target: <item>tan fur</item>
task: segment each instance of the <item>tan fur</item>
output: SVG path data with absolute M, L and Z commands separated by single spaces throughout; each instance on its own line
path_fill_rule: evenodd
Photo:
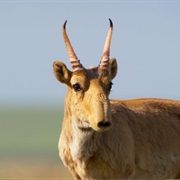
M 120 100 L 109 100 L 109 84 L 116 74 L 117 70 L 117 64 L 115 59 L 111 59 L 108 72 L 102 71 L 97 68 L 74 72 L 70 72 L 62 62 L 54 62 L 54 72 L 57 79 L 67 85 L 68 89 L 65 99 L 65 103 L 64 118 L 59 143 L 59 150 L 60 156 L 65 166 L 67 166 L 75 179 L 95 179 L 144 178 L 157 179 L 180 178 L 180 101 L 159 99 L 142 99 L 122 101 Z M 104 128 L 97 126 L 102 120 L 111 123 L 112 126 Z M 75 92 L 72 86 L 77 83 L 82 87 L 81 91 Z

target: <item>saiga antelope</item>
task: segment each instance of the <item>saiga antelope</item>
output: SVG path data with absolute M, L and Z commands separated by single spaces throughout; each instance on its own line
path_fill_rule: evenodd
M 83 67 L 75 53 L 66 32 L 66 21 L 63 27 L 63 36 L 73 71 L 69 70 L 64 63 L 57 61 L 53 64 L 55 77 L 62 83 L 66 84 L 68 88 L 65 100 L 64 118 L 59 143 L 59 154 L 65 166 L 67 166 L 75 179 L 95 179 L 144 178 L 157 179 L 176 178 L 180 178 L 180 101 L 148 98 L 149 99 L 125 100 L 109 100 L 109 96 L 113 80 L 117 72 L 117 63 L 115 58 L 110 59 L 110 45 L 113 28 L 113 24 L 110 19 L 110 26 L 100 63 L 98 67 L 91 68 L 87 69 Z

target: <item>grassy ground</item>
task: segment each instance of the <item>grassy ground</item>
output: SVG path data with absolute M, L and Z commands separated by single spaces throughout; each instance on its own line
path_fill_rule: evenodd
M 58 150 L 57 148 L 59 136 L 61 129 L 62 116 L 63 116 L 62 110 L 46 109 L 38 109 L 14 108 L 12 109 L 0 109 L 0 178 L 58 178 L 62 179 L 67 178 L 72 178 L 68 171 L 64 167 L 58 155 Z

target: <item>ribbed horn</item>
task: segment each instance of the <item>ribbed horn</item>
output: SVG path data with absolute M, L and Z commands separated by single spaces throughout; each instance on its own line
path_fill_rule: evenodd
M 64 40 L 68 54 L 70 60 L 71 66 L 73 70 L 74 71 L 75 71 L 83 69 L 83 67 L 81 63 L 80 64 L 80 60 L 78 60 L 78 58 L 75 53 L 69 39 L 67 34 L 66 32 L 66 28 L 67 20 L 66 20 L 63 26 L 63 27 L 62 31 Z
M 109 19 L 110 25 L 109 32 L 108 32 L 104 47 L 103 53 L 102 56 L 99 67 L 100 69 L 107 70 L 108 68 L 109 61 L 110 51 L 110 47 L 112 36 L 113 28 L 113 24 L 111 20 L 112 19 Z

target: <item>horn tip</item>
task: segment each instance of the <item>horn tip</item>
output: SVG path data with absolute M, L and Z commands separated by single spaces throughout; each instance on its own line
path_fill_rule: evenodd
M 66 20 L 63 25 L 63 28 L 66 29 L 67 20 Z
M 110 27 L 113 27 L 113 23 L 111 19 L 109 17 Z

